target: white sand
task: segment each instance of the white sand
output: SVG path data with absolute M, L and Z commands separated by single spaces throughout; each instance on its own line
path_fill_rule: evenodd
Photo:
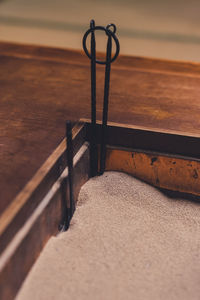
M 56 237 L 51 238 L 31 271 L 18 295 L 17 300 L 82 299 L 86 300 L 99 299 L 141 299 L 166 300 L 181 299 L 200 299 L 200 204 L 190 201 L 170 198 L 155 188 L 148 185 L 125 174 L 116 172 L 106 172 L 103 176 L 91 179 L 81 189 L 78 206 L 72 221 L 70 229 Z

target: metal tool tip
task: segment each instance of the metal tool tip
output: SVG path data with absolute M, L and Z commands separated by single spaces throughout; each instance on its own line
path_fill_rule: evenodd
M 66 130 L 67 136 L 70 132 L 71 134 L 72 128 L 72 122 L 69 120 L 67 120 L 66 123 Z
M 90 27 L 91 29 L 95 27 L 95 21 L 92 19 L 90 22 Z

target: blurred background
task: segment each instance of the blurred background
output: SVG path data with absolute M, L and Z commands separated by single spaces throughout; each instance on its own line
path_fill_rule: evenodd
M 81 42 L 83 34 L 88 27 L 90 19 L 94 18 L 97 25 L 106 25 L 112 22 L 117 25 L 120 41 L 122 54 L 181 60 L 200 61 L 200 0 L 194 0 L 186 1 L 180 0 L 89 0 L 76 0 L 72 1 L 66 0 L 0 0 L 0 41 L 4 41 L 42 45 L 57 47 L 81 49 L 82 47 Z M 98 50 L 104 50 L 103 36 L 99 36 Z

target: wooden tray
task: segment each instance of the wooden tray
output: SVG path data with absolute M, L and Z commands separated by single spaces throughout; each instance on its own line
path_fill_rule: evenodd
M 90 102 L 89 63 L 83 54 L 75 51 L 0 43 L 0 87 L 0 130 L 0 155 L 0 186 L 1 190 L 0 213 L 0 299 L 13 299 L 24 278 L 50 236 L 57 233 L 62 213 L 62 197 L 67 189 L 62 178 L 67 177 L 66 150 L 64 135 L 65 123 L 67 119 L 89 118 L 90 112 Z M 109 134 L 106 170 L 124 171 L 159 187 L 199 195 L 200 191 L 199 185 L 200 107 L 200 64 L 167 61 L 121 56 L 117 62 L 112 66 L 111 89 L 109 113 Z M 73 130 L 75 178 L 74 182 L 75 200 L 80 188 L 89 178 L 89 157 L 88 144 L 90 133 L 90 123 L 85 119 L 74 126 Z M 101 119 L 102 93 L 104 70 L 98 67 L 98 93 L 97 118 Z M 98 125 L 98 138 L 102 129 Z
M 12 203 L 5 211 L 0 220 L 0 230 L 1 234 L 0 241 L 1 248 L 0 265 L 0 278 L 1 286 L 0 293 L 1 299 L 12 299 L 35 260 L 44 246 L 49 237 L 56 234 L 62 217 L 62 212 L 63 194 L 66 202 L 69 202 L 68 187 L 68 181 L 64 181 L 68 176 L 68 170 L 66 160 L 66 142 L 65 138 L 53 153 L 42 166 L 31 180 L 18 195 Z M 149 131 L 120 124 L 110 123 L 108 127 L 108 132 L 106 170 L 122 171 L 133 175 L 147 182 L 159 187 L 176 191 L 200 195 L 200 180 L 198 175 L 200 171 L 200 160 L 198 150 L 200 143 L 199 138 Z M 89 148 L 91 123 L 82 121 L 73 127 L 74 161 L 74 197 L 76 202 L 77 200 L 79 191 L 82 185 L 89 179 L 90 169 Z M 97 142 L 100 142 L 101 132 L 100 123 L 97 127 Z

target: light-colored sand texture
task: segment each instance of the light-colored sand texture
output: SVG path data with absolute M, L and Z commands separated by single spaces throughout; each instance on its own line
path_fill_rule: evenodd
M 123 173 L 113 172 L 106 172 L 103 176 L 91 179 L 81 189 L 78 205 L 69 230 L 56 237 L 51 238 L 31 271 L 18 295 L 17 300 L 78 299 L 89 300 L 126 299 L 151 299 L 156 300 L 167 299 L 191 299 L 189 300 L 200 299 L 200 207 L 199 203 L 167 196 L 155 188 Z

